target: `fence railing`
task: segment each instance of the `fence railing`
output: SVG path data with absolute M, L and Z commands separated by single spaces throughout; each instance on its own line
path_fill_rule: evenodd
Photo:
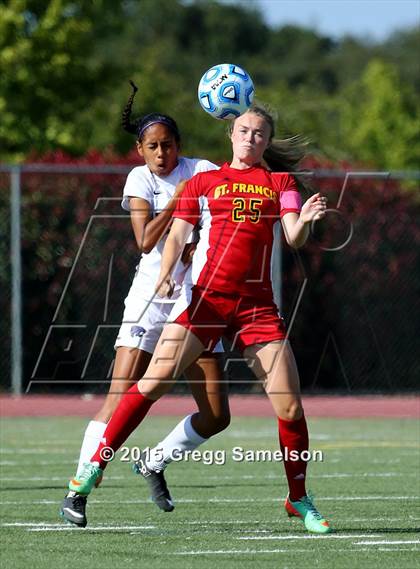
M 363 292 L 363 302 L 371 301 L 376 291 L 376 303 L 381 306 L 388 301 L 381 289 L 387 286 L 387 275 L 393 274 L 392 290 L 398 290 L 398 282 L 402 282 L 410 297 L 419 279 L 417 264 L 419 253 L 414 230 L 400 233 L 398 239 L 391 237 L 396 230 L 395 211 L 406 218 L 397 222 L 407 228 L 407 220 L 414 219 L 418 204 L 412 184 L 420 178 L 420 172 L 399 172 L 345 171 L 318 169 L 304 174 L 332 198 L 331 219 L 337 211 L 353 229 L 338 243 L 322 242 L 328 234 L 327 226 L 319 237 L 314 230 L 313 239 L 319 251 L 314 253 L 314 244 L 308 250 L 324 266 L 316 274 L 307 253 L 302 254 L 286 251 L 283 259 L 279 240 L 276 241 L 273 270 L 275 296 L 278 304 L 287 311 L 289 324 L 294 326 L 298 310 L 307 312 L 302 320 L 308 322 L 310 310 L 303 300 L 305 295 L 320 295 L 307 282 L 333 275 L 356 270 L 352 262 L 360 263 L 364 259 L 364 273 L 357 276 L 361 284 L 369 269 L 369 261 L 376 266 L 377 260 L 370 250 L 373 246 L 384 263 L 393 260 L 397 273 L 382 267 L 375 291 Z M 114 209 L 111 213 L 99 214 L 96 209 L 101 197 L 115 201 L 121 192 L 124 177 L 132 167 L 125 165 L 104 166 L 53 164 L 26 164 L 19 166 L 0 165 L 2 202 L 8 234 L 4 236 L 9 243 L 10 261 L 2 253 L 1 264 L 5 267 L 10 262 L 10 277 L 3 276 L 3 285 L 10 289 L 10 301 L 4 300 L 3 309 L 10 312 L 10 387 L 14 394 L 21 394 L 34 379 L 31 375 L 37 358 L 33 355 L 24 359 L 31 345 L 30 331 L 34 328 L 31 318 L 39 314 L 25 308 L 36 293 L 31 290 L 31 283 L 38 282 L 37 269 L 33 267 L 28 271 L 23 263 L 23 255 L 31 265 L 30 256 L 39 254 L 37 239 L 43 239 L 44 250 L 56 247 L 53 235 L 47 244 L 42 231 L 42 208 L 59 207 L 68 218 L 64 227 L 58 215 L 57 224 L 65 234 L 72 235 L 73 245 L 81 240 L 89 223 L 100 215 L 115 220 L 124 217 Z M 343 370 L 342 345 L 352 341 L 347 330 L 343 336 L 335 332 L 325 340 L 321 352 L 330 350 L 334 353 L 339 372 L 344 378 L 345 388 L 352 384 Z M 324 364 L 321 360 L 312 372 L 303 371 L 312 377 L 305 385 L 315 387 Z M 295 273 L 295 281 L 300 280 L 293 293 L 282 294 L 281 282 L 290 287 L 291 277 L 285 274 L 290 270 Z M 372 234 L 384 231 L 383 241 L 373 245 L 366 227 L 369 223 Z M 348 243 L 341 247 L 349 235 L 354 244 L 349 255 L 343 254 L 339 262 L 337 252 L 346 250 Z M 407 334 L 405 320 L 411 316 L 405 312 L 396 334 Z M 56 267 L 50 265 L 48 286 L 53 289 Z M 375 329 L 373 334 L 379 360 L 384 357 Z M 321 385 L 322 389 L 343 389 L 327 382 Z M 401 388 L 413 388 L 412 375 Z M 85 211 L 77 217 L 71 218 L 75 207 Z M 393 384 L 377 386 L 378 390 L 398 387 Z M 38 228 L 32 232 L 33 217 L 36 213 Z M 75 260 L 75 251 L 69 250 L 66 257 Z M 130 282 L 131 266 L 126 271 L 126 283 Z M 40 336 L 47 337 L 49 327 L 40 331 Z M 365 200 L 373 210 L 366 212 L 363 204 Z M 55 256 L 46 253 L 50 263 L 54 263 Z M 360 384 L 360 389 L 371 390 L 367 384 Z M 74 291 L 74 298 L 80 298 L 81 291 Z M 120 291 L 119 302 L 121 307 L 124 296 Z M 418 330 L 414 320 L 410 331 Z M 302 330 L 305 324 L 298 322 L 297 329 Z M 340 233 L 336 220 L 333 231 Z M 408 360 L 406 364 L 411 371 L 412 361 Z M 408 305 L 400 299 L 404 311 Z M 55 376 L 53 383 L 58 384 L 60 380 Z M 405 184 L 411 185 L 408 189 L 400 188 Z M 5 197 L 8 188 L 10 193 L 9 200 Z M 108 228 L 107 239 L 113 232 Z M 66 307 L 68 323 L 68 315 L 72 310 Z M 45 293 L 40 286 L 39 295 Z M 79 200 L 74 194 L 80 191 Z M 386 309 L 381 318 L 385 321 Z M 67 244 L 60 243 L 61 250 Z M 49 297 L 49 308 L 53 308 Z M 389 365 L 385 358 L 385 368 Z

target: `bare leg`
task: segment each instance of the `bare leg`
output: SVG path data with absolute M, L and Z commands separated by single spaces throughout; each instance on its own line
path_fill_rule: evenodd
M 102 441 L 89 461 L 93 463 L 97 462 L 100 468 L 104 469 L 107 464 L 106 456 L 101 453 L 106 446 L 116 452 L 128 437 L 142 421 L 150 409 L 151 405 L 162 395 L 167 392 L 182 372 L 197 359 L 203 350 L 203 345 L 197 337 L 180 325 L 174 324 L 169 324 L 164 327 L 153 356 L 144 376 L 137 384 L 132 386 L 123 397 L 108 423 Z
M 229 426 L 230 422 L 230 414 L 228 398 L 228 386 L 223 377 L 223 373 L 219 364 L 220 356 L 213 354 L 207 354 L 200 358 L 185 371 L 185 375 L 189 381 L 192 393 L 197 404 L 199 411 L 192 416 L 191 422 L 194 429 L 200 436 L 206 439 L 220 432 Z
M 263 381 L 265 389 L 278 418 L 279 440 L 284 458 L 283 462 L 286 472 L 289 488 L 289 496 L 292 501 L 297 501 L 306 495 L 305 483 L 307 462 L 302 459 L 302 453 L 307 452 L 309 447 L 308 432 L 301 401 L 298 371 L 290 344 L 286 341 L 274 341 L 264 345 L 249 347 L 244 354 L 253 359 L 255 373 Z
M 263 383 L 266 392 L 277 416 L 286 420 L 296 420 L 302 417 L 303 411 L 301 400 L 299 376 L 294 356 L 288 340 L 277 341 L 262 345 L 256 345 L 248 347 L 243 355 L 253 361 L 253 370 L 256 375 Z
M 182 326 L 173 323 L 165 325 L 148 368 L 143 376 L 138 383 L 138 391 L 150 400 L 157 400 L 172 387 L 176 380 L 184 371 L 188 367 L 198 358 L 203 351 L 204 347 L 200 340 L 192 333 Z
M 89 422 L 84 433 L 78 461 L 77 474 L 81 472 L 84 464 L 88 462 L 98 446 L 103 437 L 108 422 L 123 395 L 140 376 L 144 373 L 151 358 L 151 354 L 142 350 L 126 347 L 119 347 L 116 352 L 116 357 L 112 379 L 107 396 L 101 408 L 96 414 L 93 420 Z
M 198 407 L 198 413 L 186 417 L 179 422 L 169 434 L 147 453 L 143 460 L 149 473 L 156 472 L 161 473 L 173 459 L 175 454 L 183 453 L 194 450 L 212 436 L 226 428 L 230 421 L 230 416 L 228 400 L 227 385 L 223 380 L 223 374 L 216 355 L 207 353 L 185 371 Z M 163 490 L 161 476 L 154 476 L 154 482 L 151 486 L 152 495 L 156 494 L 154 501 L 163 509 L 174 507 L 165 486 Z M 150 485 L 152 479 L 146 477 Z M 143 472 L 139 465 L 139 473 Z
M 107 423 L 115 410 L 122 396 L 132 385 L 137 380 L 143 376 L 153 355 L 145 351 L 127 347 L 119 347 L 116 351 L 116 355 L 112 379 L 107 396 L 101 408 L 93 419 L 100 422 Z

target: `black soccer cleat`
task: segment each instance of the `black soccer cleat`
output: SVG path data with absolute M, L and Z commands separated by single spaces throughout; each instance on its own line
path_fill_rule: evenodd
M 174 510 L 174 505 L 165 480 L 163 471 L 157 472 L 148 468 L 146 464 L 146 453 L 142 452 L 138 461 L 132 464 L 132 468 L 135 473 L 142 476 L 148 484 L 152 501 L 162 510 L 166 512 L 170 512 Z
M 60 512 L 60 516 L 66 521 L 75 525 L 79 527 L 86 527 L 87 523 L 86 513 L 85 515 L 87 500 L 87 496 L 83 496 L 75 492 L 71 491 L 65 497 L 62 503 Z

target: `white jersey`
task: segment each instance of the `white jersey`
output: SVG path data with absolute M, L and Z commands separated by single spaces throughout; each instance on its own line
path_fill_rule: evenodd
M 163 210 L 174 194 L 176 186 L 180 181 L 188 179 L 200 172 L 218 169 L 218 166 L 206 160 L 195 159 L 180 157 L 177 167 L 166 177 L 160 177 L 152 173 L 146 165 L 134 168 L 128 175 L 123 192 L 122 207 L 130 211 L 129 197 L 142 198 L 149 203 L 152 218 Z M 148 254 L 142 254 L 130 292 L 143 299 L 151 300 L 154 296 L 158 277 L 160 272 L 161 258 L 166 238 L 165 234 Z M 173 278 L 177 284 L 171 299 L 155 298 L 160 302 L 174 302 L 180 295 L 181 285 L 185 271 L 185 267 L 182 262 L 179 262 L 173 274 Z

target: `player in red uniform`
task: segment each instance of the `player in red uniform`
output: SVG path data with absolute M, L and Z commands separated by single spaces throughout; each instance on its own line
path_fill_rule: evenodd
M 146 374 L 123 398 L 104 432 L 104 442 L 100 444 L 83 476 L 70 482 L 69 489 L 88 494 L 105 466 L 104 447 L 117 450 L 142 420 L 154 402 L 167 391 L 176 379 L 204 350 L 212 347 L 221 335 L 225 335 L 242 350 L 257 377 L 261 379 L 278 419 L 280 446 L 286 456 L 308 450 L 308 432 L 301 402 L 298 373 L 283 321 L 278 315 L 274 302 L 269 273 L 274 224 L 281 219 L 287 242 L 294 247 L 300 247 L 307 239 L 310 224 L 325 215 L 326 200 L 316 193 L 301 206 L 295 180 L 289 173 L 272 173 L 260 165 L 263 158 L 271 157 L 274 131 L 272 118 L 263 108 L 253 107 L 234 121 L 231 135 L 233 158 L 230 165 L 226 164 L 218 171 L 198 174 L 187 183 L 174 214 L 174 221 L 163 252 L 158 291 L 160 296 L 170 295 L 173 288 L 171 273 L 187 239 L 201 214 L 200 243 L 193 259 L 192 288 L 176 304 L 170 318 L 174 322 L 165 326 Z M 289 487 L 285 508 L 288 515 L 300 517 L 309 531 L 317 533 L 331 532 L 328 523 L 316 509 L 305 488 L 306 462 L 300 459 L 284 461 Z

